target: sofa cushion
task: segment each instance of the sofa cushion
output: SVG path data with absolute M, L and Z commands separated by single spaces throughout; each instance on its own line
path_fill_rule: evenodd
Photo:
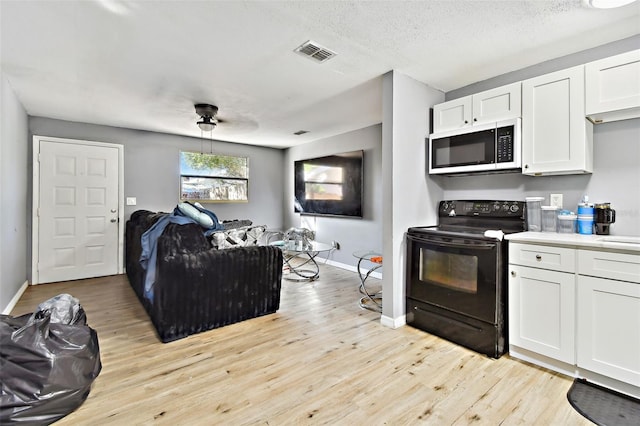
M 257 245 L 259 240 L 266 230 L 266 226 L 260 225 L 262 226 L 253 226 L 243 227 L 221 231 L 214 232 L 211 236 L 211 242 L 212 246 L 218 249 L 251 246 Z

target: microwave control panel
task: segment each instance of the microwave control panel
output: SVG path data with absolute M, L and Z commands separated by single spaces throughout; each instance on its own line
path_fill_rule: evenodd
M 497 140 L 496 147 L 496 162 L 499 163 L 514 162 L 514 142 L 513 135 L 514 131 L 513 126 L 507 126 L 498 128 L 496 136 Z

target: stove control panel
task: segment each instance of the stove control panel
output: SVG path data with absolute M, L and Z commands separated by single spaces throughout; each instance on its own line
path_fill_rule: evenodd
M 455 200 L 453 201 L 441 201 L 439 207 L 439 216 L 472 216 L 495 217 L 523 217 L 525 203 L 522 201 L 503 201 L 481 200 Z

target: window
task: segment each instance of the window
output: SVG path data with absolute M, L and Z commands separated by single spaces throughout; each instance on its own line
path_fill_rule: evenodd
M 180 152 L 180 198 L 184 201 L 236 202 L 248 202 L 248 158 L 201 153 L 187 152 Z

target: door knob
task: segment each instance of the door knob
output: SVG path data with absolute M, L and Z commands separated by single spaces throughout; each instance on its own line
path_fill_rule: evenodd
M 111 213 L 115 213 L 118 211 L 115 209 L 111 209 L 110 211 Z
M 113 223 L 117 222 L 117 219 L 116 218 L 113 218 L 109 221 Z

